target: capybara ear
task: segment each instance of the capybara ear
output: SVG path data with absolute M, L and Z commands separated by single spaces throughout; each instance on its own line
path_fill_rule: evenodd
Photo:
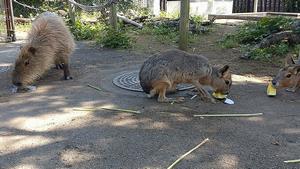
M 230 66 L 226 65 L 220 69 L 219 70 L 220 76 L 222 77 L 227 73 L 229 72 L 229 67 Z
M 30 47 L 28 48 L 28 52 L 29 52 L 33 54 L 37 53 L 36 52 L 36 48 L 32 47 Z
M 295 74 L 299 74 L 300 76 L 300 65 L 296 66 L 293 68 Z
M 295 63 L 292 57 L 291 56 L 287 56 L 285 59 L 285 66 L 291 66 L 295 64 Z

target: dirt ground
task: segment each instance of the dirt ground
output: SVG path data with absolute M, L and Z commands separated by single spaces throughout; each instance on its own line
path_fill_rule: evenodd
M 197 97 L 191 101 L 187 91 L 178 93 L 174 96 L 184 96 L 187 100 L 181 104 L 158 104 L 155 99 L 148 99 L 143 93 L 127 91 L 112 85 L 112 79 L 122 71 L 134 70 L 138 69 L 146 58 L 152 53 L 174 47 L 175 46 L 156 44 L 146 37 L 137 39 L 138 43 L 147 43 L 143 47 L 139 47 L 129 51 L 93 48 L 88 42 L 77 42 L 77 48 L 72 57 L 71 67 L 74 79 L 69 81 L 61 81 L 62 71 L 53 70 L 37 83 L 37 90 L 33 92 L 13 94 L 8 91 L 11 84 L 11 71 L 0 74 L 0 169 L 23 168 L 41 169 L 64 168 L 97 168 L 105 169 L 166 168 L 179 157 L 206 138 L 210 141 L 186 157 L 175 168 L 185 169 L 192 168 L 199 169 L 248 168 L 255 169 L 278 168 L 293 169 L 300 168 L 300 164 L 284 164 L 285 160 L 300 159 L 300 92 L 294 93 L 279 91 L 278 95 L 272 98 L 266 96 L 266 85 L 271 76 L 275 74 L 279 67 L 273 64 L 254 61 L 239 60 L 240 54 L 238 50 L 222 49 L 215 44 L 226 31 L 222 25 L 214 32 L 208 35 L 203 35 L 203 39 L 190 48 L 191 52 L 200 53 L 206 56 L 214 64 L 229 64 L 234 74 L 233 79 L 234 83 L 229 97 L 235 101 L 235 105 L 226 105 L 220 102 L 215 104 L 202 102 Z M 17 54 L 19 44 L 13 43 L 0 45 L 0 66 L 12 64 Z M 199 118 L 192 115 L 206 113 L 263 113 L 263 116 L 253 117 L 227 118 L 223 117 Z M 84 107 L 100 107 L 102 106 L 139 110 L 142 114 L 135 114 L 105 110 L 89 111 L 74 111 L 73 108 Z M 88 84 L 100 87 L 103 91 L 97 91 L 86 86 Z

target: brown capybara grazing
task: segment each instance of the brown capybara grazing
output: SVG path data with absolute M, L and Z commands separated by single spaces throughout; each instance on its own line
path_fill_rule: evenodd
M 183 98 L 175 99 L 166 97 L 166 92 L 171 91 L 176 91 L 176 85 L 180 83 L 186 83 L 193 84 L 199 92 L 201 98 L 208 101 L 215 102 L 214 98 L 202 86 L 211 86 L 214 91 L 220 93 L 224 94 L 228 94 L 232 83 L 231 74 L 227 65 L 222 68 L 213 67 L 208 63 L 208 59 L 202 56 L 198 55 L 190 54 L 186 52 L 179 50 L 174 49 L 172 50 L 168 50 L 164 52 L 155 54 L 145 61 L 140 70 L 139 74 L 140 84 L 142 87 L 143 91 L 147 93 L 148 97 L 152 97 L 158 94 L 158 102 L 179 102 L 183 101 Z
M 63 69 L 64 75 L 64 80 L 73 79 L 70 75 L 69 66 L 69 58 L 71 54 L 74 50 L 75 46 L 74 40 L 70 32 L 64 22 L 60 17 L 53 13 L 45 12 L 38 16 L 34 22 L 32 23 L 32 27 L 28 34 L 28 39 L 26 43 L 21 47 L 19 55 L 15 63 L 15 67 L 13 71 L 12 78 L 13 84 L 20 87 L 30 85 L 33 83 L 51 68 L 54 64 Z
M 272 83 L 273 86 L 278 89 L 282 88 L 286 88 L 287 91 L 295 92 L 300 86 L 300 60 L 298 60 L 298 63 L 295 63 L 292 57 L 288 56 L 287 56 L 285 60 L 285 67 L 279 70 L 278 74 L 273 78 Z

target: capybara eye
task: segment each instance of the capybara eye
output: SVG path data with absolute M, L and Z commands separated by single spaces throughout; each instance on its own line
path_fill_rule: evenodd
M 29 65 L 29 60 L 27 60 L 24 62 L 25 66 Z
M 225 84 L 228 85 L 229 85 L 230 81 L 229 83 L 229 80 L 225 80 Z
M 289 78 L 291 77 L 291 74 L 287 74 L 286 77 Z

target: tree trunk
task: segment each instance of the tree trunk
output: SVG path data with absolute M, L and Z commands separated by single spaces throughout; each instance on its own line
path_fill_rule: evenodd
M 180 18 L 180 30 L 179 45 L 179 49 L 184 50 L 186 51 L 188 47 L 188 40 L 189 22 L 189 10 L 190 0 L 181 0 Z
M 112 4 L 110 7 L 110 23 L 113 29 L 116 30 L 117 30 L 117 13 L 116 4 Z

